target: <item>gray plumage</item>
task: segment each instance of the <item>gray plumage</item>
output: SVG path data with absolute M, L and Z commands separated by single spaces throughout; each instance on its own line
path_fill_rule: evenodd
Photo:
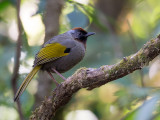
M 61 57 L 59 58 L 55 58 L 53 61 L 49 62 L 43 64 L 41 70 L 50 70 L 52 68 L 56 69 L 58 72 L 62 73 L 68 71 L 70 69 L 82 60 L 85 54 L 85 44 L 84 46 L 83 42 L 80 42 L 74 39 L 70 32 L 70 31 L 67 32 L 54 37 L 45 43 L 42 47 L 44 47 L 48 44 L 56 43 L 60 43 L 62 45 L 66 46 L 66 48 L 70 48 L 70 51 L 68 55 L 66 56 Z M 36 56 L 35 58 L 34 65 L 38 65 L 36 63 Z
M 56 72 L 61 78 L 65 80 L 65 79 L 60 73 L 66 72 L 66 71 L 70 69 L 82 60 L 85 54 L 85 52 L 87 37 L 96 33 L 92 32 L 87 32 L 81 28 L 79 27 L 77 28 L 75 28 L 67 32 L 60 35 L 54 37 L 50 40 L 45 43 L 42 47 L 42 48 L 36 55 L 34 63 L 33 68 L 31 71 L 24 80 L 18 90 L 14 98 L 14 100 L 15 102 L 24 91 L 34 76 L 40 69 L 43 70 L 47 71 L 50 76 L 57 87 L 59 85 L 52 75 L 51 72 Z

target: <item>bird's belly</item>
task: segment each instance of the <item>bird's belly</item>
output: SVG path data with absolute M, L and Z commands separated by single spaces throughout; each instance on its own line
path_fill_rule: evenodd
M 60 58 L 60 59 L 55 61 L 55 63 L 54 61 L 52 66 L 56 68 L 55 69 L 61 73 L 65 72 L 72 68 L 73 67 L 83 59 L 83 56 L 79 56 L 72 58 L 68 56 L 67 56 Z
M 43 67 L 45 70 L 48 69 L 55 68 L 58 72 L 62 73 L 67 71 L 73 67 L 83 59 L 85 52 L 85 50 L 80 48 L 73 48 L 69 54 L 69 55 L 62 57 L 54 61 L 44 64 Z

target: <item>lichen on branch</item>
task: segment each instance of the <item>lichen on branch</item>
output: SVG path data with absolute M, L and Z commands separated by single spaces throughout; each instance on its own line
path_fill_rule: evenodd
M 136 70 L 141 69 L 145 66 L 149 64 L 149 62 L 153 60 L 154 58 L 160 54 L 160 35 L 159 35 L 154 39 L 153 39 L 148 42 L 136 53 L 127 57 L 125 57 L 119 62 L 113 65 L 108 65 L 100 66 L 102 67 L 96 69 L 92 68 L 81 68 L 78 70 L 71 76 L 65 81 L 61 83 L 58 87 L 56 87 L 49 97 L 44 99 L 43 103 L 34 111 L 30 118 L 32 120 L 41 120 L 46 119 L 44 120 L 49 120 L 54 117 L 55 114 L 58 109 L 62 106 L 68 103 L 74 93 L 76 93 L 79 89 L 84 88 L 88 88 L 86 89 L 91 90 L 97 87 L 99 87 L 111 81 L 113 81 L 120 78 L 125 76 L 135 71 Z

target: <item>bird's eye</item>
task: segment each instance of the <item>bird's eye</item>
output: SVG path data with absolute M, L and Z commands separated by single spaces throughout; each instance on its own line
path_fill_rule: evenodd
M 80 37 L 82 34 L 80 31 L 79 33 Z

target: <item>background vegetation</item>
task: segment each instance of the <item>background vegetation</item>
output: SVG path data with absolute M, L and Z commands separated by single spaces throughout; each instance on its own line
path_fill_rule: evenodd
M 59 21 L 59 25 L 55 21 L 51 21 L 59 26 L 54 33 L 54 35 L 63 33 L 75 27 L 82 27 L 89 31 L 95 31 L 96 35 L 88 39 L 87 46 L 87 51 L 83 61 L 71 70 L 65 73 L 64 76 L 67 77 L 73 74 L 79 67 L 90 67 L 95 68 L 106 64 L 110 65 L 116 63 L 125 56 L 131 55 L 143 46 L 143 44 L 160 33 L 160 1 L 158 0 L 99 0 L 66 0 L 62 2 L 63 7 L 58 19 Z M 160 120 L 160 105 L 159 107 L 160 99 L 159 90 L 160 82 L 160 61 L 158 57 L 148 66 L 144 68 L 143 71 L 137 71 L 127 76 L 90 91 L 83 89 L 76 93 L 69 104 L 60 109 L 57 113 L 55 117 L 56 120 L 81 120 L 79 119 L 88 120 Z M 13 101 L 13 94 L 11 78 L 12 77 L 16 51 L 16 47 L 18 36 L 17 8 L 15 0 L 1 0 L 0 3 L 0 120 L 16 120 L 20 119 L 16 104 Z M 45 14 L 48 1 L 42 0 L 39 1 L 35 0 L 22 0 L 21 3 L 20 16 L 23 28 L 22 31 L 22 47 L 20 61 L 19 77 L 17 81 L 19 86 L 27 74 L 31 69 L 35 54 L 37 53 L 44 41 L 44 37 L 47 32 L 45 31 L 47 22 L 45 19 Z M 36 76 L 30 84 L 25 92 L 20 99 L 23 116 L 24 119 L 28 119 L 32 111 L 38 102 L 41 103 L 41 99 L 38 96 L 37 90 L 40 85 Z M 55 88 L 55 84 L 51 84 L 51 89 Z M 58 77 L 55 78 L 61 82 L 63 81 Z M 42 97 L 43 99 L 46 95 L 45 93 Z M 46 91 L 49 93 L 52 91 Z

